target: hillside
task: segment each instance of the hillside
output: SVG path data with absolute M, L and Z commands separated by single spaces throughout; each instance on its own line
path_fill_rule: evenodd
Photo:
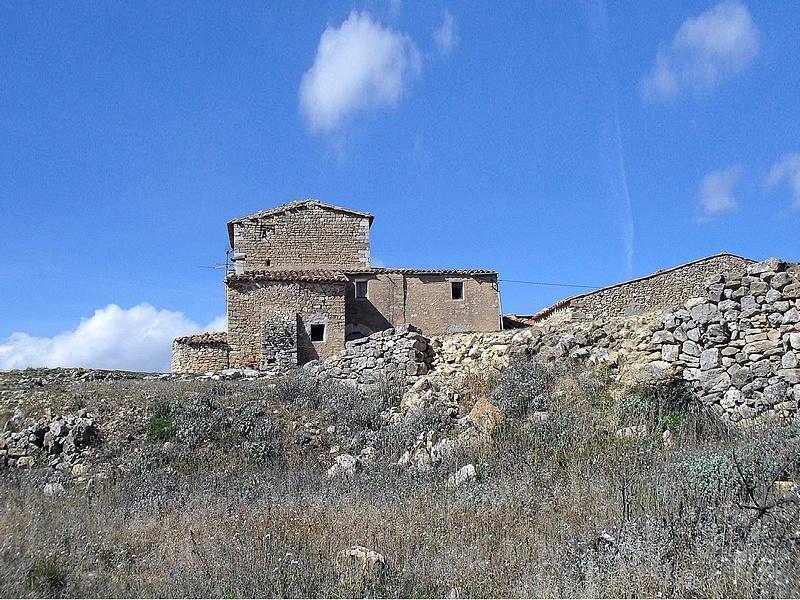
M 678 379 L 650 385 L 625 384 L 613 368 L 587 368 L 567 359 L 548 363 L 517 357 L 502 374 L 427 378 L 406 393 L 388 381 L 378 382 L 368 394 L 335 380 L 324 382 L 303 374 L 272 379 L 182 377 L 81 370 L 27 370 L 0 374 L 6 462 L 25 441 L 29 460 L 1 472 L 0 573 L 5 595 L 14 596 L 590 596 L 790 596 L 798 594 L 798 461 L 800 445 L 796 423 L 773 423 L 749 429 L 745 435 L 725 425 Z
M 800 426 L 797 409 L 800 392 L 800 266 L 769 258 L 742 271 L 711 276 L 703 297 L 651 313 L 540 325 L 522 330 L 428 338 L 407 324 L 349 342 L 339 354 L 285 374 L 230 369 L 198 376 L 69 369 L 33 369 L 0 373 L 0 497 L 0 580 L 8 596 L 385 596 L 389 597 L 588 596 L 794 596 L 800 594 L 800 493 Z

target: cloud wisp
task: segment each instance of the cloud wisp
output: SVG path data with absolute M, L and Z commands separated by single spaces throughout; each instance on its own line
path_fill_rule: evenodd
M 741 164 L 728 169 L 711 172 L 702 179 L 698 191 L 698 198 L 700 203 L 701 213 L 697 220 L 703 222 L 712 220 L 723 213 L 734 211 L 738 208 L 738 203 L 734 195 L 734 190 L 738 183 L 743 170 Z
M 114 304 L 96 310 L 91 318 L 84 319 L 74 330 L 62 333 L 50 338 L 33 337 L 25 333 L 15 333 L 0 342 L 0 369 L 18 369 L 30 367 L 78 367 L 155 372 L 169 372 L 172 339 L 176 337 L 204 331 L 218 331 L 226 329 L 226 317 L 216 317 L 207 327 L 202 327 L 187 319 L 182 313 L 166 310 L 158 310 L 149 304 L 143 303 L 125 310 Z
M 759 37 L 757 29 L 746 7 L 736 0 L 725 0 L 695 18 L 687 19 L 680 27 L 669 45 L 663 46 L 658 52 L 654 65 L 641 82 L 641 91 L 646 99 L 675 97 L 682 89 L 693 88 L 699 89 L 713 87 L 726 77 L 744 70 L 752 64 L 759 52 Z
M 367 13 L 352 12 L 340 27 L 328 26 L 321 36 L 313 66 L 302 76 L 299 92 L 299 106 L 310 131 L 314 133 L 328 133 L 340 129 L 346 119 L 356 113 L 397 105 L 407 83 L 421 72 L 420 54 L 413 40 L 407 35 L 382 26 Z
M 787 153 L 771 167 L 766 183 L 767 189 L 772 189 L 784 183 L 788 184 L 792 192 L 793 201 L 792 206 L 793 209 L 800 209 L 800 153 Z
M 449 55 L 452 51 L 458 45 L 459 39 L 458 35 L 452 15 L 446 7 L 443 11 L 442 22 L 441 26 L 434 31 L 434 39 L 441 55 Z

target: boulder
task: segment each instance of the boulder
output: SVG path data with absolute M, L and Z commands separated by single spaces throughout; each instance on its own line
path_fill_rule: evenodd
M 364 588 L 378 585 L 383 579 L 387 572 L 387 566 L 385 558 L 381 553 L 359 545 L 354 545 L 349 548 L 340 551 L 335 555 L 334 565 L 339 578 L 340 585 L 352 596 L 357 595 L 349 592 L 363 592 Z

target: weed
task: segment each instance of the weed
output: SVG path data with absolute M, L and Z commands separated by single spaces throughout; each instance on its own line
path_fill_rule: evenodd
M 168 417 L 157 416 L 150 419 L 147 429 L 147 435 L 149 439 L 157 441 L 161 440 L 165 440 L 171 437 L 175 430 L 175 426 L 172 420 Z
M 41 597 L 62 597 L 66 588 L 68 573 L 66 567 L 58 557 L 50 555 L 40 559 L 35 560 L 28 573 L 28 586 L 30 590 Z

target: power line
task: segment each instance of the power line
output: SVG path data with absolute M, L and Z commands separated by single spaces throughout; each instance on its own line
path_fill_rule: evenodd
M 523 284 L 536 285 L 546 286 L 567 287 L 577 288 L 592 289 L 597 289 L 602 286 L 593 286 L 572 284 L 558 283 L 537 282 L 533 281 L 514 280 L 504 279 L 498 279 L 498 281 L 503 282 L 519 283 Z

